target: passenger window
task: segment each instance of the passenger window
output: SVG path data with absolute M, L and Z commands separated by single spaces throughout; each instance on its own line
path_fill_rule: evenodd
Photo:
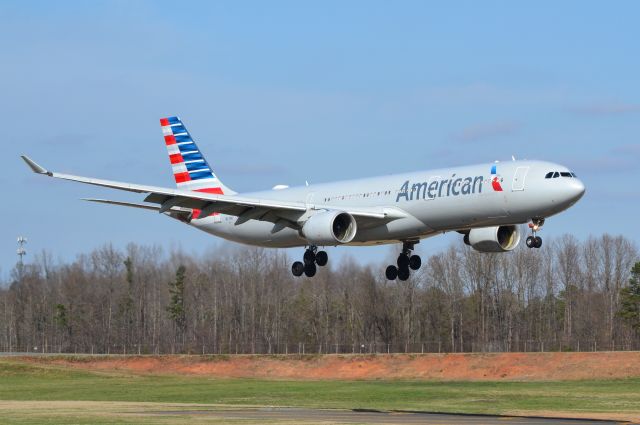
M 550 172 L 545 175 L 545 179 L 549 179 L 552 178 L 553 174 L 553 172 Z

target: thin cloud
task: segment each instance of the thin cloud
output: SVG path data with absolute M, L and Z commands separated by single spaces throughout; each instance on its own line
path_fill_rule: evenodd
M 78 149 L 85 148 L 88 144 L 90 142 L 94 140 L 94 136 L 87 134 L 58 134 L 56 135 L 52 135 L 38 141 L 37 144 L 39 147 L 43 147 L 48 150 L 69 149 Z
M 460 142 L 466 143 L 492 139 L 513 135 L 518 132 L 521 127 L 519 123 L 511 121 L 504 121 L 488 124 L 476 125 L 467 127 L 452 136 L 453 140 Z
M 604 199 L 612 201 L 620 201 L 624 202 L 630 199 L 637 199 L 640 195 L 640 191 L 636 190 L 626 191 L 612 191 L 608 189 L 600 189 L 594 188 L 593 194 L 602 200 Z
M 631 156 L 635 156 L 640 157 L 640 143 L 636 144 L 633 144 L 623 145 L 615 147 L 611 150 L 612 153 L 620 155 Z
M 622 145 L 613 147 L 599 156 L 595 157 L 579 159 L 575 158 L 567 159 L 567 163 L 571 164 L 575 169 L 582 170 L 588 173 L 624 173 L 637 170 L 637 158 L 640 158 L 640 145 Z
M 607 155 L 599 158 L 577 159 L 572 159 L 566 162 L 571 165 L 574 170 L 578 170 L 578 174 L 587 173 L 594 173 L 598 174 L 607 173 L 624 173 L 635 169 L 636 166 L 635 161 L 625 160 L 615 156 Z
M 584 105 L 573 108 L 574 112 L 584 115 L 595 116 L 601 116 L 620 115 L 640 112 L 640 103 L 610 102 L 602 102 L 600 103 L 596 103 Z
M 420 98 L 427 99 L 430 104 L 436 103 L 450 105 L 467 105 L 472 104 L 481 105 L 485 107 L 499 105 L 511 107 L 515 105 L 544 105 L 561 101 L 567 97 L 566 90 L 560 87 L 550 87 L 546 88 L 534 87 L 519 87 L 515 88 L 487 83 L 479 82 L 473 84 L 435 87 L 415 92 Z
M 285 167 L 280 165 L 270 164 L 247 163 L 239 164 L 228 163 L 226 164 L 221 164 L 217 167 L 213 164 L 213 168 L 225 173 L 232 174 L 255 175 L 280 175 L 285 172 Z

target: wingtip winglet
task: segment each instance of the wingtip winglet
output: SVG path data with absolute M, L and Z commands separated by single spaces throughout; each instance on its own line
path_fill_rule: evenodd
M 21 157 L 34 173 L 41 174 L 45 174 L 50 176 L 52 173 L 47 170 L 39 165 L 34 161 L 27 156 L 25 155 L 21 155 Z

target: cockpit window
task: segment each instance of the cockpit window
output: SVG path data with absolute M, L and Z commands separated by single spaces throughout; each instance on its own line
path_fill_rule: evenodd
M 549 172 L 545 175 L 545 179 L 556 178 L 562 177 L 577 178 L 576 174 L 572 172 L 565 172 L 551 171 L 553 172 Z

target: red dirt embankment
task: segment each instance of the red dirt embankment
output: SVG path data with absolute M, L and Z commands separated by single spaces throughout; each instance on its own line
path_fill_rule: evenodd
M 597 352 L 593 353 L 505 353 L 483 354 L 365 355 L 280 356 L 241 355 L 229 356 L 56 356 L 21 357 L 23 361 L 97 371 L 119 371 L 146 374 L 173 374 L 217 377 L 319 380 L 386 379 L 449 380 L 569 380 L 640 377 L 640 352 Z

